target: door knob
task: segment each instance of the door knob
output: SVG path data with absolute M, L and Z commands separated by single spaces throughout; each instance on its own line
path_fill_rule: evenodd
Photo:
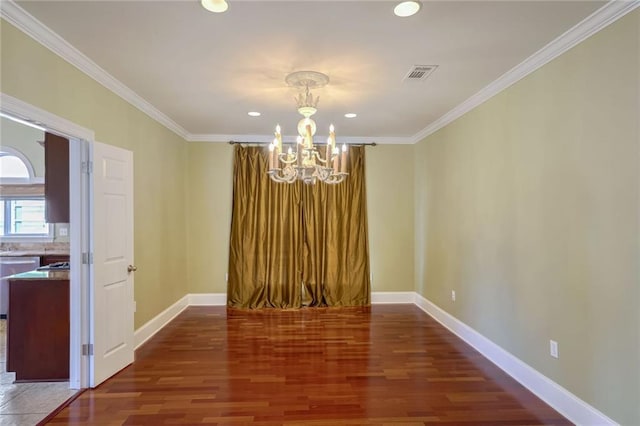
M 137 271 L 137 267 L 133 265 L 129 265 L 127 268 L 128 273 L 134 272 Z

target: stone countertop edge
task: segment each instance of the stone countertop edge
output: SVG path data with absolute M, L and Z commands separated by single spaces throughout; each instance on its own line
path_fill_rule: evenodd
M 69 280 L 70 275 L 68 270 L 43 270 L 39 271 L 35 270 L 33 271 L 25 272 L 5 277 L 7 280 L 16 281 L 41 280 Z
M 0 251 L 0 257 L 13 257 L 46 256 L 50 255 L 67 256 L 70 254 L 69 251 L 59 250 L 13 250 L 9 251 Z

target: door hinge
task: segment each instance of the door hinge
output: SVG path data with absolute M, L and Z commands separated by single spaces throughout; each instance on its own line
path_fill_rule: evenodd
M 82 347 L 82 355 L 85 356 L 93 356 L 94 351 L 93 350 L 93 344 L 83 344 Z
M 93 162 L 91 161 L 85 161 L 83 162 L 82 163 L 82 173 L 90 174 L 93 173 Z
M 85 252 L 83 253 L 82 254 L 82 264 L 88 264 L 86 265 L 93 264 L 93 253 L 89 252 Z

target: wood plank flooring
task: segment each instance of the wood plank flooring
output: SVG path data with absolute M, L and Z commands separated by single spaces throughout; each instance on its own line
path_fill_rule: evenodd
M 375 305 L 369 308 L 323 308 L 319 309 L 240 311 L 217 307 L 190 307 L 137 351 L 136 362 L 94 390 L 86 391 L 48 424 L 145 425 L 193 424 L 318 425 L 379 425 L 394 424 L 417 425 L 439 423 L 454 425 L 470 424 L 505 425 L 570 424 L 567 420 L 413 305 Z

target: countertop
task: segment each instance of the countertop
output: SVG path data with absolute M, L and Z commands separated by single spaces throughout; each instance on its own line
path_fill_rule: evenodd
M 60 250 L 52 250 L 43 249 L 39 250 L 10 250 L 0 251 L 0 257 L 17 257 L 40 256 L 55 255 L 66 256 L 70 255 L 68 251 Z
M 6 279 L 11 280 L 69 280 L 69 270 L 32 270 L 34 271 L 25 272 L 13 275 L 6 277 Z

